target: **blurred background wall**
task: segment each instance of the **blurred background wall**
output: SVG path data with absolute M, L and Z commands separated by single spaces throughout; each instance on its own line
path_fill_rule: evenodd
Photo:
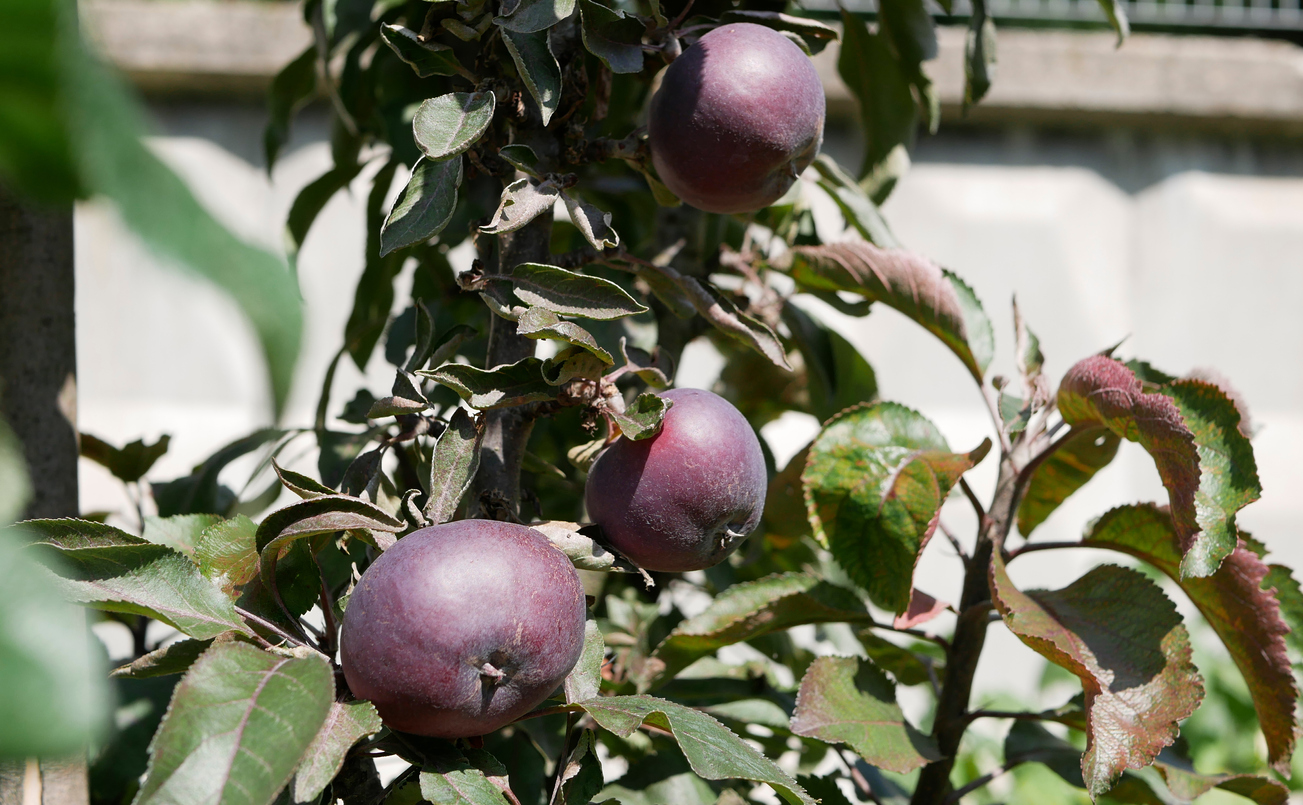
M 959 273 L 975 288 L 997 328 L 997 371 L 1012 373 L 1011 295 L 1039 337 L 1054 381 L 1077 359 L 1127 339 L 1121 351 L 1179 375 L 1200 367 L 1215 367 L 1245 396 L 1252 412 L 1264 498 L 1241 513 L 1241 523 L 1288 565 L 1303 566 L 1303 285 L 1303 47 L 1298 0 L 1243 3 L 1129 3 L 1133 20 L 1162 22 L 1167 33 L 1137 33 L 1118 50 L 1109 32 L 1018 29 L 1090 17 L 1096 3 L 1007 0 L 993 7 L 1001 24 L 998 73 L 989 98 L 965 117 L 961 111 L 963 30 L 945 28 L 931 72 L 945 103 L 940 133 L 920 136 L 911 167 L 884 208 L 900 241 Z M 268 177 L 262 159 L 263 93 L 272 76 L 311 41 L 295 3 L 195 0 L 94 0 L 83 3 L 85 24 L 105 52 L 145 92 L 158 134 L 153 143 L 218 217 L 255 243 L 283 252 L 285 219 L 296 192 L 331 166 L 325 111 L 311 107 L 297 119 L 289 151 Z M 77 299 L 81 427 L 116 444 L 171 433 L 172 449 L 150 474 L 159 481 L 181 475 L 219 446 L 269 422 L 269 407 L 254 340 L 234 307 L 206 284 L 164 271 L 106 209 L 90 203 L 77 209 Z M 971 449 L 990 429 L 968 375 L 948 351 L 893 311 L 882 306 L 861 323 L 825 312 L 876 368 L 881 395 L 917 408 L 940 424 L 955 449 Z M 285 424 L 310 427 L 322 376 L 339 343 L 363 262 L 363 205 L 371 177 L 364 173 L 350 194 L 332 200 L 308 237 L 296 264 L 307 305 L 307 343 Z M 1120 458 L 1046 523 L 1037 539 L 1075 539 L 1087 521 L 1117 503 L 1164 498 L 1151 462 L 1138 448 L 1125 444 Z M 994 629 L 979 675 L 979 690 L 1028 690 L 1042 664 L 1002 629 Z M 819 57 L 831 109 L 826 150 L 853 170 L 861 151 L 849 95 L 836 77 L 834 46 Z M 1093 559 L 1049 552 L 1030 556 L 1015 567 L 1019 583 L 1057 587 L 1078 576 Z M 923 558 L 918 584 L 941 597 L 958 587 L 961 570 L 948 545 L 937 539 Z M 125 509 L 128 502 L 108 472 L 82 461 L 82 510 Z M 814 420 L 791 414 L 763 431 L 782 464 L 818 429 Z M 686 354 L 679 383 L 710 387 L 720 359 L 703 343 Z M 336 414 L 360 378 L 346 359 L 336 379 Z M 971 533 L 972 516 L 962 501 L 948 506 L 943 519 L 961 533 Z M 378 354 L 365 381 L 380 395 L 393 377 Z M 995 475 L 993 465 L 976 472 L 973 483 L 985 496 Z M 226 480 L 238 491 L 249 466 L 235 465 Z M 313 456 L 289 456 L 311 468 Z

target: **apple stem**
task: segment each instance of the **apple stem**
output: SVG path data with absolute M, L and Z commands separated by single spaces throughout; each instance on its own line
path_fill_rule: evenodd
M 482 676 L 488 677 L 496 683 L 500 683 L 506 676 L 505 672 L 486 661 L 480 668 L 480 672 Z

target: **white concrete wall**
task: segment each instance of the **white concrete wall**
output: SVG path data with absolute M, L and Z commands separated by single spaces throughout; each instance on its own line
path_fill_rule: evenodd
M 1193 170 L 1207 149 L 1157 144 L 1162 177 L 1140 186 L 1083 156 L 1081 165 L 1032 147 L 1016 158 L 992 150 L 991 164 L 922 156 L 884 208 L 901 241 L 961 274 L 976 290 L 997 328 L 997 372 L 1012 373 L 1010 301 L 1016 290 L 1025 317 L 1040 337 L 1050 377 L 1058 378 L 1074 361 L 1130 336 L 1121 352 L 1142 357 L 1175 374 L 1210 365 L 1220 370 L 1245 394 L 1261 432 L 1255 442 L 1265 497 L 1244 511 L 1240 521 L 1288 564 L 1303 567 L 1303 468 L 1303 378 L 1303 173 L 1282 177 Z M 116 443 L 172 433 L 173 449 L 151 475 L 161 481 L 182 474 L 216 447 L 269 421 L 266 392 L 252 336 L 233 305 L 203 282 L 160 267 L 105 209 L 91 203 L 77 211 L 80 416 L 83 429 Z M 299 129 L 299 140 L 269 180 L 258 166 L 259 113 L 156 109 L 169 134 L 155 141 L 160 152 L 194 187 L 202 200 L 237 232 L 272 249 L 280 248 L 285 217 L 296 191 L 330 166 L 322 122 L 310 116 Z M 882 307 L 862 322 L 828 315 L 875 365 L 882 395 L 917 408 L 941 425 L 955 449 L 971 449 L 991 430 L 968 374 L 945 348 L 895 312 Z M 333 199 L 315 226 L 299 259 L 300 279 L 307 305 L 307 345 L 284 424 L 309 426 L 324 368 L 338 346 L 363 261 L 365 176 L 353 192 Z M 1117 461 L 1045 523 L 1037 539 L 1074 539 L 1090 518 L 1119 503 L 1164 497 L 1151 463 L 1137 447 L 1127 444 Z M 1026 648 L 997 627 L 979 673 L 980 689 L 1030 690 L 1041 667 Z M 1032 586 L 1061 586 L 1103 557 L 1051 552 L 1029 556 L 1014 566 L 1015 581 Z M 958 589 L 960 568 L 945 540 L 936 540 L 923 559 L 918 586 L 943 599 Z M 106 472 L 83 461 L 84 509 L 123 509 L 126 499 Z M 764 431 L 781 459 L 796 452 L 813 433 L 817 424 L 798 415 Z M 683 377 L 708 386 L 719 368 L 706 350 L 690 350 Z M 346 360 L 337 376 L 335 412 L 363 378 Z M 948 506 L 944 519 L 962 533 L 971 533 L 973 516 L 961 500 Z M 378 356 L 365 380 L 377 394 L 392 380 Z M 994 461 L 973 473 L 974 486 L 985 495 L 993 482 Z M 230 470 L 227 482 L 240 489 L 248 463 Z M 853 143 L 832 141 L 830 150 L 852 153 Z M 311 468 L 310 451 L 289 455 Z

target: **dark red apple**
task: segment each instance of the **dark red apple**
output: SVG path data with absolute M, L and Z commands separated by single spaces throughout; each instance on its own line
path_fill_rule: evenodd
M 750 23 L 733 23 L 716 29 L 701 37 L 667 68 L 650 108 L 649 137 L 653 163 L 661 180 L 684 202 L 707 212 L 734 213 L 756 211 L 779 199 L 817 155 L 821 144 L 825 114 L 825 97 L 814 64 L 795 43 L 770 28 Z
M 657 435 L 637 442 L 622 437 L 613 442 L 591 467 L 584 496 L 589 514 L 615 548 L 639 566 L 656 571 L 685 571 L 707 568 L 724 560 L 758 524 L 762 516 L 768 478 L 759 439 L 743 415 L 730 402 L 708 391 L 683 388 L 665 392 L 659 395 L 673 402 Z
M 346 680 L 355 696 L 373 701 L 386 725 L 396 730 L 444 738 L 470 737 L 491 733 L 532 709 L 556 689 L 578 660 L 583 645 L 586 605 L 579 577 L 571 563 L 541 533 L 522 525 L 486 520 L 467 520 L 421 529 L 398 541 L 366 570 L 348 602 L 342 626 L 341 661 Z

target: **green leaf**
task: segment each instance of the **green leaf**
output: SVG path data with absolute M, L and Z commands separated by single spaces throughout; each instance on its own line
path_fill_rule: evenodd
M 600 347 L 592 334 L 575 323 L 563 320 L 555 313 L 545 307 L 530 307 L 517 319 L 516 333 L 533 339 L 549 339 L 561 341 L 571 345 L 583 347 L 607 365 L 611 365 L 615 362 L 610 353 Z
M 601 672 L 605 651 L 605 646 L 601 630 L 591 614 L 586 621 L 583 648 L 580 658 L 564 681 L 563 686 L 567 703 L 573 704 L 597 697 L 600 692 Z
M 58 587 L 68 600 L 102 610 L 140 614 L 158 619 L 194 638 L 207 639 L 233 630 L 246 634 L 252 633 L 235 612 L 232 602 L 215 586 L 202 576 L 191 560 L 167 547 L 150 543 L 103 524 L 68 519 L 27 521 L 22 526 L 35 543 L 57 552 L 69 577 L 57 577 Z
M 628 346 L 626 336 L 620 338 L 620 350 L 625 362 L 625 368 L 651 387 L 658 389 L 668 388 L 675 373 L 674 360 L 669 352 L 658 347 L 654 348 L 654 355 L 636 347 Z
M 782 316 L 791 334 L 791 339 L 800 351 L 805 363 L 811 411 L 821 422 L 858 403 L 872 401 L 877 397 L 876 374 L 854 345 L 796 305 L 789 303 L 784 306 Z
M 209 514 L 193 514 L 168 517 L 145 516 L 142 537 L 145 541 L 166 546 L 195 560 L 196 546 L 205 530 L 222 521 L 220 516 Z
M 481 410 L 516 406 L 555 398 L 556 392 L 543 377 L 543 360 L 533 357 L 527 357 L 513 364 L 507 364 L 488 370 L 457 363 L 446 363 L 433 370 L 423 370 L 415 373 L 451 388 L 472 407 Z
M 846 743 L 869 764 L 898 773 L 905 773 L 942 757 L 932 741 L 908 723 L 896 702 L 895 688 L 885 675 L 870 662 L 856 658 L 819 657 L 810 666 L 801 682 L 791 726 L 793 733 L 833 743 Z
M 844 172 L 828 154 L 819 154 L 812 165 L 818 174 L 817 186 L 826 192 L 839 207 L 846 222 L 873 244 L 886 248 L 897 248 L 899 244 L 876 205 L 861 185 Z
M 732 585 L 718 595 L 702 613 L 679 624 L 656 648 L 653 657 L 663 663 L 655 679 L 667 680 L 697 660 L 723 647 L 802 624 L 843 622 L 869 624 L 872 619 L 857 595 L 848 589 L 831 584 L 807 573 L 787 573 L 769 576 L 755 581 Z
M 561 195 L 573 223 L 593 248 L 600 253 L 607 249 L 613 249 L 619 246 L 619 236 L 610 226 L 612 214 L 601 211 L 592 205 L 582 201 L 563 191 Z
M 521 78 L 540 110 L 543 125 L 547 126 L 559 106 L 562 92 L 562 77 L 560 68 L 551 50 L 547 30 L 540 30 L 535 33 L 513 31 L 504 24 L 502 34 L 503 41 L 516 65 Z M 536 7 L 544 4 L 535 2 Z
M 520 0 L 516 6 L 494 20 L 496 24 L 509 31 L 524 33 L 541 32 L 570 17 L 574 12 L 575 0 Z
M 786 802 L 815 805 L 815 801 L 789 776 L 770 760 L 762 755 L 709 715 L 681 705 L 644 695 L 599 697 L 581 704 L 599 725 L 622 737 L 628 737 L 644 723 L 670 731 L 679 745 L 693 772 L 705 780 L 742 779 L 768 783 Z
M 160 516 L 195 513 L 225 514 L 234 502 L 234 494 L 219 483 L 219 476 L 230 463 L 284 436 L 284 431 L 269 428 L 260 430 L 227 444 L 195 468 L 191 475 L 168 482 L 150 484 Z
M 198 539 L 193 558 L 205 578 L 217 585 L 229 596 L 236 597 L 238 589 L 258 575 L 258 558 L 256 548 L 257 525 L 246 516 L 240 515 L 234 518 L 217 523 L 205 530 Z
M 338 192 L 347 188 L 354 178 L 360 173 L 362 165 L 354 164 L 337 165 L 304 187 L 295 198 L 288 215 L 287 230 L 292 250 L 296 252 L 300 250 L 312 225 L 326 205 Z
M 347 752 L 362 738 L 377 733 L 383 726 L 375 706 L 369 701 L 353 700 L 345 702 L 333 702 L 323 724 L 305 753 L 303 759 L 296 772 L 293 783 L 293 801 L 297 803 L 313 802 L 342 769 Z
M 68 32 L 66 6 L 47 0 L 21 0 L 0 6 L 0 50 L 6 57 L 0 68 L 0 107 L 8 110 L 0 123 L 0 176 L 5 184 L 38 200 L 70 202 L 79 190 L 69 132 L 65 119 L 66 93 L 61 86 L 61 49 Z
M 588 536 L 582 533 L 578 524 L 564 521 L 545 521 L 530 523 L 530 527 L 544 534 L 554 546 L 564 554 L 577 569 L 605 572 L 636 572 L 636 569 L 619 559 L 616 555 Z
M 71 42 L 63 57 L 69 130 L 76 133 L 75 151 L 85 183 L 113 201 L 124 223 L 150 245 L 159 256 L 189 267 L 222 289 L 235 301 L 256 331 L 267 365 L 275 412 L 279 414 L 287 398 L 302 336 L 302 300 L 294 277 L 280 259 L 235 237 L 201 206 L 185 183 L 146 147 L 139 136 L 144 129 L 139 111 L 115 76 L 93 63 L 86 50 Z
M 521 263 L 515 267 L 512 274 L 502 278 L 511 282 L 516 296 L 529 305 L 544 308 L 557 314 L 599 320 L 610 320 L 647 312 L 648 308 L 634 300 L 623 288 L 611 281 L 545 264 Z
M 312 536 L 350 530 L 378 531 L 384 533 L 397 533 L 407 527 L 405 522 L 374 505 L 358 498 L 345 495 L 324 495 L 291 504 L 268 515 L 258 527 L 256 534 L 256 548 L 260 556 L 259 569 L 264 583 L 270 586 L 279 555 L 290 542 Z
M 0 530 L 20 517 L 30 497 L 31 490 L 21 445 L 4 420 L 0 417 Z
M 607 410 L 607 413 L 619 427 L 622 436 L 634 441 L 650 438 L 660 432 L 665 414 L 672 405 L 671 401 L 651 393 L 642 393 L 623 411 Z
M 451 520 L 471 484 L 478 469 L 483 432 L 482 425 L 478 418 L 474 418 L 464 409 L 458 408 L 451 417 L 447 427 L 436 443 L 432 455 L 429 486 L 430 492 L 423 514 L 431 524 L 441 524 Z
M 317 93 L 317 53 L 315 45 L 310 45 L 297 57 L 283 68 L 275 77 L 268 92 L 268 121 L 264 134 L 264 154 L 269 176 L 280 153 L 288 141 L 291 121 L 294 115 Z
M 861 178 L 868 176 L 898 148 L 907 148 L 912 145 L 917 119 L 917 109 L 909 80 L 893 53 L 888 37 L 882 32 L 870 33 L 862 17 L 842 9 L 843 39 L 837 66 L 839 74 L 858 102 L 861 126 L 865 137 L 865 157 L 859 174 Z
M 0 674 L 5 692 L 0 698 L 0 757 L 15 758 L 71 753 L 81 749 L 100 732 L 107 703 L 107 692 L 90 650 L 91 640 L 84 613 L 64 601 L 42 567 L 24 550 L 16 529 L 0 529 L 0 617 Z M 4 461 L 4 444 L 0 441 L 0 462 Z M 0 421 L 0 439 L 6 431 Z
M 807 17 L 800 17 L 774 11 L 732 9 L 724 12 L 720 17 L 720 23 L 748 22 L 766 26 L 778 31 L 798 34 L 805 43 L 810 53 L 820 53 L 829 42 L 838 41 L 838 32 L 836 28 Z
M 1164 753 L 1154 765 L 1167 787 L 1170 794 L 1182 802 L 1190 802 L 1215 788 L 1237 794 L 1262 805 L 1286 805 L 1289 798 L 1289 789 L 1280 783 L 1265 776 L 1242 774 L 1228 774 L 1206 775 L 1196 772 L 1189 761 L 1176 757 L 1171 753 Z
M 891 675 L 899 685 L 911 686 L 927 683 L 934 678 L 939 681 L 943 675 L 943 669 L 939 661 L 928 655 L 909 650 L 875 634 L 868 629 L 859 634 L 859 641 L 874 664 Z
M 614 74 L 628 74 L 641 72 L 643 68 L 642 35 L 645 28 L 641 22 L 619 10 L 613 10 L 591 0 L 579 0 L 582 40 L 588 51 L 599 58 Z
M 816 536 L 827 547 L 853 580 L 865 589 L 874 602 L 901 615 L 909 606 L 914 568 L 922 551 L 936 529 L 941 506 L 963 473 L 981 461 L 991 445 L 988 439 L 971 453 L 952 453 L 938 429 L 919 413 L 893 402 L 857 405 L 830 420 L 812 445 L 803 478 L 809 520 Z
M 1294 705 L 1298 691 L 1289 661 L 1285 636 L 1291 631 L 1282 618 L 1278 598 L 1264 582 L 1270 570 L 1260 557 L 1242 544 L 1225 559 L 1219 572 L 1209 577 L 1181 577 L 1181 560 L 1178 536 L 1168 511 L 1152 505 L 1132 505 L 1113 509 L 1093 524 L 1082 544 L 1121 551 L 1150 563 L 1178 583 L 1217 633 L 1243 677 L 1254 702 L 1268 750 L 1268 762 L 1283 774 L 1287 774 L 1297 737 Z
M 287 489 L 303 499 L 335 494 L 335 490 L 310 477 L 294 471 L 283 468 L 272 459 L 272 466 L 283 486 Z
M 135 803 L 139 805 L 229 802 L 270 803 L 290 778 L 329 713 L 334 696 L 333 674 L 324 657 L 313 651 L 300 658 L 273 655 L 242 643 L 217 643 L 200 658 L 177 686 L 167 713 L 151 745 L 150 766 Z
M 1130 33 L 1130 27 L 1123 0 L 1099 0 L 1100 5 L 1111 25 L 1117 33 L 1117 45 L 1120 47 Z
M 500 157 L 519 170 L 535 178 L 541 178 L 538 166 L 539 158 L 530 146 L 523 144 L 515 143 L 501 147 L 497 153 Z
M 879 35 L 884 35 L 889 39 L 892 50 L 905 76 L 913 87 L 914 96 L 932 132 L 936 131 L 940 117 L 940 104 L 931 81 L 922 68 L 922 62 L 936 58 L 938 49 L 934 21 L 922 0 L 892 0 L 879 7 Z
M 386 220 L 385 204 L 400 162 L 392 157 L 376 175 L 366 202 L 366 228 L 365 265 L 355 290 L 353 306 L 344 330 L 344 346 L 356 365 L 363 371 L 379 339 L 388 323 L 394 297 L 393 282 L 405 260 L 405 254 L 398 253 L 381 256 L 383 228 Z M 318 411 L 317 430 L 325 429 L 324 407 Z M 323 387 L 322 406 L 329 400 L 329 385 Z M 332 363 L 327 375 L 328 380 L 333 377 L 333 368 L 338 364 Z
M 450 221 L 457 206 L 458 189 L 463 181 L 461 157 L 436 161 L 424 156 L 414 167 L 411 177 L 384 223 L 381 233 L 381 258 L 399 249 L 428 240 L 439 234 Z
M 416 32 L 399 25 L 382 23 L 380 27 L 380 36 L 400 59 L 412 67 L 418 77 L 423 78 L 434 76 L 449 76 L 459 74 L 464 69 L 449 46 L 433 41 L 422 41 Z
M 1088 792 L 1095 798 L 1108 791 L 1124 770 L 1147 767 L 1177 737 L 1178 723 L 1195 711 L 1203 697 L 1202 683 L 1192 662 L 1188 634 L 1177 611 L 1158 586 L 1138 572 L 1108 564 L 1096 567 L 1063 590 L 1021 592 L 1013 586 L 998 550 L 993 555 L 990 581 L 993 601 L 1008 628 L 1033 650 L 1077 676 L 1083 685 L 1089 730 L 1081 767 Z
M 1140 379 L 1126 365 L 1098 354 L 1079 362 L 1066 373 L 1058 392 L 1058 407 L 1065 421 L 1074 426 L 1102 425 L 1121 437 L 1140 443 L 1152 457 L 1168 494 L 1183 553 L 1182 576 L 1210 576 L 1237 545 L 1236 512 L 1262 494 L 1251 446 L 1239 430 L 1240 414 L 1225 393 L 1214 385 L 1200 381 L 1178 380 L 1163 386 L 1158 393 L 1145 393 Z
M 1016 719 L 1004 741 L 1005 768 L 1024 762 L 1039 762 L 1048 767 L 1064 780 L 1077 788 L 1085 788 L 1081 767 L 1081 753 L 1076 747 L 1048 731 L 1041 723 Z
M 965 40 L 965 80 L 963 102 L 965 110 L 981 101 L 989 90 L 996 72 L 997 52 L 996 28 L 994 20 L 988 16 L 985 0 L 972 0 L 972 12 Z
M 592 730 L 583 730 L 560 775 L 560 787 L 554 805 L 588 805 L 603 787 L 602 765 L 597 753 L 595 734 Z
M 413 131 L 416 143 L 424 155 L 433 161 L 443 160 L 461 153 L 469 148 L 484 134 L 492 120 L 495 107 L 495 95 L 491 92 L 475 92 L 471 93 L 450 93 L 424 101 L 418 109 L 413 119 Z
M 553 210 L 556 201 L 560 196 L 560 186 L 550 180 L 545 180 L 536 184 L 525 177 L 510 184 L 503 190 L 498 207 L 492 219 L 488 225 L 480 227 L 480 231 L 489 234 L 500 234 L 517 230 L 536 218 Z
M 974 293 L 962 280 L 923 257 L 898 249 L 882 249 L 864 242 L 842 242 L 818 246 L 797 246 L 775 262 L 775 267 L 789 271 L 802 289 L 853 292 L 870 301 L 880 302 L 896 309 L 935 335 L 961 359 L 975 379 L 981 382 L 994 353 L 993 329 Z
M 431 757 L 419 775 L 420 792 L 423 799 L 436 805 L 508 805 L 503 783 L 497 781 L 505 778 L 506 770 L 495 758 L 481 750 L 469 749 L 464 755 L 454 750 Z
M 1269 571 L 1262 583 L 1262 588 L 1274 590 L 1280 609 L 1282 618 L 1289 627 L 1285 642 L 1296 652 L 1303 654 L 1303 592 L 1298 581 L 1293 578 L 1289 568 L 1282 565 L 1274 564 L 1269 567 Z
M 144 679 L 185 673 L 198 658 L 213 642 L 212 638 L 203 640 L 184 639 L 155 650 L 135 659 L 130 663 L 114 669 L 109 676 L 114 678 Z
M 1027 537 L 1065 500 L 1084 485 L 1100 470 L 1109 464 L 1116 455 L 1120 441 L 1120 436 L 1103 427 L 1084 427 L 1073 430 L 1053 454 L 1034 471 L 1026 493 L 1018 508 L 1018 530 Z
M 151 445 L 139 439 L 119 449 L 90 434 L 82 433 L 80 437 L 80 455 L 108 469 L 115 477 L 124 482 L 131 483 L 138 482 L 169 449 L 170 435 L 164 435 Z
M 552 358 L 546 359 L 542 365 L 542 376 L 550 386 L 562 386 L 576 379 L 599 380 L 607 366 L 600 358 L 584 348 L 571 346 L 565 349 Z

